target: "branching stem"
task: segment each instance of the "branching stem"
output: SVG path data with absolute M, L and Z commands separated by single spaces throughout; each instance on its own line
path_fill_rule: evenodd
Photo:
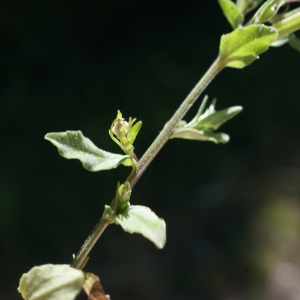
M 139 161 L 138 165 L 138 169 L 130 174 L 127 180 L 130 183 L 132 189 L 134 186 L 147 168 L 157 154 L 168 140 L 178 122 L 181 120 L 194 103 L 212 80 L 225 66 L 223 61 L 217 58 L 211 66 L 182 103 L 178 109 L 164 127 L 160 133 Z M 71 264 L 72 267 L 82 269 L 87 261 L 89 253 L 103 232 L 110 223 L 108 219 L 101 218 L 83 245 Z

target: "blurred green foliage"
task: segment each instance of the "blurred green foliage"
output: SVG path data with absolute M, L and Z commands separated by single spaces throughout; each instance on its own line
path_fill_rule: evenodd
M 177 0 L 143 1 L 15 1 L 0 2 L 0 97 L 1 101 L 0 212 L 0 299 L 18 299 L 16 288 L 21 275 L 35 265 L 47 263 L 69 263 L 101 215 L 105 204 L 109 204 L 114 195 L 116 182 L 124 180 L 128 172 L 126 168 L 94 174 L 83 169 L 79 162 L 65 160 L 58 156 L 56 150 L 42 138 L 49 131 L 80 130 L 103 149 L 116 153 L 117 149 L 107 133 L 118 108 L 126 118 L 131 116 L 143 121 L 143 127 L 135 144 L 135 153 L 140 157 L 187 94 L 217 56 L 220 36 L 231 31 L 216 1 Z M 207 89 L 206 93 L 217 98 L 219 110 L 236 104 L 244 107 L 242 114 L 223 127 L 231 136 L 230 144 L 224 145 L 178 140 L 169 141 L 134 189 L 130 203 L 149 206 L 167 222 L 167 246 L 159 252 L 149 241 L 137 235 L 128 235 L 116 226 L 109 226 L 92 252 L 86 269 L 99 275 L 105 290 L 114 299 L 272 299 L 292 299 L 300 293 L 296 282 L 299 277 L 299 215 L 300 146 L 298 118 L 300 107 L 298 83 L 300 55 L 288 46 L 270 50 L 250 66 L 242 70 L 225 69 Z M 196 113 L 198 105 L 187 115 L 188 120 Z M 187 162 L 190 157 L 196 157 L 190 167 Z

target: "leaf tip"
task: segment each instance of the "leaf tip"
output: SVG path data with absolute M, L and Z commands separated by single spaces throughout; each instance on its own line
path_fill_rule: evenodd
M 233 106 L 235 107 L 230 107 L 227 112 L 227 114 L 236 114 L 240 113 L 243 109 L 243 107 L 241 106 Z
M 162 229 L 161 231 L 162 237 L 159 241 L 158 240 L 155 244 L 158 249 L 163 249 L 166 244 L 166 224 L 164 220 L 162 219 L 161 218 L 162 222 Z
M 47 133 L 44 137 L 45 140 L 49 140 L 49 135 L 52 133 Z

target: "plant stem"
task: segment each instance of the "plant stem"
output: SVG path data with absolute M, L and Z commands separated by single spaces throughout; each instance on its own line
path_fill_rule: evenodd
M 89 236 L 84 243 L 80 250 L 76 255 L 70 266 L 77 269 L 83 269 L 88 259 L 88 255 L 91 250 L 103 232 L 109 224 L 111 224 L 110 220 L 106 219 L 105 219 L 101 217 L 101 218 L 96 225 Z
M 215 61 L 196 85 L 189 94 L 169 121 L 165 125 L 163 129 L 142 157 L 138 164 L 138 169 L 130 174 L 127 180 L 130 182 L 131 188 L 133 187 L 154 158 L 168 140 L 178 122 L 181 120 L 197 99 L 214 77 L 225 67 L 224 62 L 217 58 Z M 105 229 L 111 222 L 107 219 L 101 218 L 79 251 L 70 266 L 81 270 L 87 261 L 89 253 Z
M 137 171 L 131 174 L 130 175 L 127 180 L 130 182 L 132 189 L 136 183 L 147 168 L 151 162 L 161 149 L 168 140 L 178 122 L 181 121 L 184 116 L 212 80 L 225 66 L 223 61 L 217 58 L 211 66 L 200 80 L 188 95 L 174 114 L 171 118 L 165 125 L 163 129 L 151 145 L 147 150 L 142 157 L 139 162 Z

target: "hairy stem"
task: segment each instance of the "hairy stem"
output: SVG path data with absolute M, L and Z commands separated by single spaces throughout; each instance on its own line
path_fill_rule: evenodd
M 88 255 L 91 250 L 103 232 L 109 224 L 111 224 L 110 220 L 102 218 L 98 221 L 98 222 L 89 236 L 84 243 L 80 250 L 75 257 L 70 266 L 77 269 L 83 269 L 88 259 Z
M 163 129 L 139 161 L 137 170 L 133 171 L 126 180 L 130 182 L 131 188 L 133 187 L 154 158 L 168 140 L 178 122 L 181 120 L 194 103 L 214 77 L 225 67 L 224 62 L 217 58 L 215 61 L 196 85 L 189 94 L 172 117 L 165 125 Z M 111 222 L 107 219 L 101 218 L 83 245 L 71 264 L 71 266 L 78 269 L 82 269 L 87 261 L 89 253 L 105 229 Z

